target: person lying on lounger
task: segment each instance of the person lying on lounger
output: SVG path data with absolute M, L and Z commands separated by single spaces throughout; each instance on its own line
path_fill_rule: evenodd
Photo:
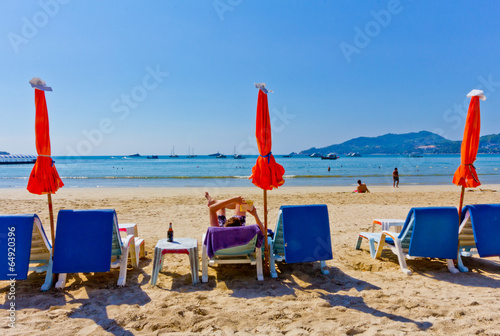
M 246 213 L 247 211 L 254 216 L 256 222 L 263 234 L 265 233 L 263 225 L 258 216 L 257 211 L 255 206 L 248 207 L 248 210 L 244 211 L 243 212 L 239 205 L 247 204 L 245 200 L 240 196 L 239 196 L 224 200 L 216 200 L 211 197 L 208 192 L 205 192 L 205 197 L 208 202 L 210 222 L 210 226 L 221 227 L 244 226 L 246 222 Z M 234 215 L 228 219 L 226 217 L 226 209 L 234 209 Z

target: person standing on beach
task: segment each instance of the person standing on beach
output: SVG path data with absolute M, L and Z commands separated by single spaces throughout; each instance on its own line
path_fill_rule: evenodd
M 393 187 L 394 187 L 398 188 L 399 184 L 399 175 L 398 170 L 399 169 L 395 168 L 392 175 L 393 175 Z

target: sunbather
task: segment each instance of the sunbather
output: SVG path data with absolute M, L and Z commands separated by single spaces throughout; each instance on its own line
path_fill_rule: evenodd
M 246 211 L 241 211 L 240 206 L 242 204 L 246 204 L 246 201 L 240 196 L 239 196 L 224 200 L 216 200 L 211 197 L 208 192 L 205 192 L 205 197 L 208 202 L 210 222 L 210 226 L 221 227 L 244 226 L 246 222 L 246 212 L 248 212 L 254 216 L 256 223 L 264 235 L 265 233 L 263 225 L 258 216 L 255 205 L 251 207 Z M 234 209 L 234 216 L 228 219 L 226 217 L 226 209 Z

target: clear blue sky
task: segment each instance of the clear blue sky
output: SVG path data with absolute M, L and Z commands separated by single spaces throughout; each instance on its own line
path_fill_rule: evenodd
M 468 103 L 465 95 L 474 88 L 483 88 L 488 99 L 481 103 L 482 135 L 500 132 L 500 3 L 485 1 L 281 1 L 231 0 L 199 1 L 95 1 L 44 0 L 40 1 L 3 1 L 0 5 L 0 78 L 1 116 L 0 149 L 14 153 L 35 154 L 34 133 L 34 92 L 27 82 L 34 76 L 41 77 L 55 90 L 46 94 L 50 118 L 53 155 L 170 154 L 173 145 L 177 154 L 186 155 L 190 146 L 198 155 L 219 151 L 232 155 L 234 146 L 242 154 L 255 154 L 255 116 L 257 93 L 253 82 L 265 82 L 274 93 L 268 94 L 273 126 L 273 153 L 284 153 L 339 143 L 356 137 L 429 130 L 453 140 L 461 140 Z

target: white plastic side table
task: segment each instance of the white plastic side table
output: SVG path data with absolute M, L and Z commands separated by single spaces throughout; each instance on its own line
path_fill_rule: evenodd
M 405 222 L 405 220 L 401 219 L 374 219 L 372 225 L 372 232 L 374 232 L 375 226 L 376 225 L 381 225 L 381 230 L 384 231 L 390 231 L 390 227 L 395 226 L 396 228 L 395 227 L 396 233 L 400 231 Z
M 190 263 L 191 273 L 193 285 L 199 282 L 199 271 L 198 246 L 197 239 L 191 238 L 176 238 L 173 242 L 169 242 L 166 238 L 158 241 L 155 247 L 153 266 L 153 271 L 151 279 L 151 284 L 156 286 L 159 273 L 163 266 L 163 261 L 165 254 L 169 253 L 184 254 L 188 254 Z

